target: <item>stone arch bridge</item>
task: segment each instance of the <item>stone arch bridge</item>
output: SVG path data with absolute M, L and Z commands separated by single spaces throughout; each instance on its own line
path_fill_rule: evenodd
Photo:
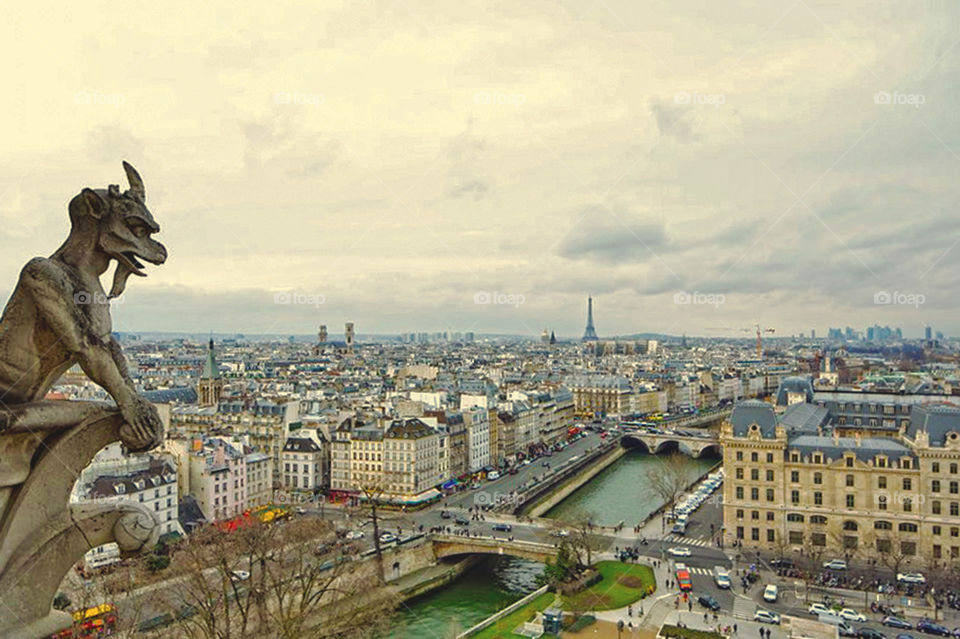
M 714 435 L 696 436 L 682 435 L 674 433 L 656 434 L 636 432 L 623 434 L 621 444 L 626 448 L 639 449 L 652 454 L 659 454 L 673 452 L 681 452 L 694 458 L 698 458 L 707 455 L 719 457 L 722 453 L 722 448 L 718 438 Z
M 524 558 L 540 562 L 555 558 L 557 550 L 555 545 L 548 543 L 487 537 L 474 537 L 444 534 L 433 534 L 432 538 L 435 556 L 439 559 L 461 555 L 489 554 L 498 555 L 506 555 Z

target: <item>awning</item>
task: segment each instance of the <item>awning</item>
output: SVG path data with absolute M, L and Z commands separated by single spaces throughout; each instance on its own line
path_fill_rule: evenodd
M 441 496 L 440 491 L 434 488 L 432 488 L 424 492 L 414 496 L 405 496 L 395 501 L 398 503 L 415 504 L 424 502 Z

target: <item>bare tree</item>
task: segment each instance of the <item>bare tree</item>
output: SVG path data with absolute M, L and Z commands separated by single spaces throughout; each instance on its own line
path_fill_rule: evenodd
M 331 525 L 319 519 L 305 517 L 286 522 L 262 523 L 256 519 L 230 533 L 211 527 L 197 533 L 177 559 L 191 566 L 184 577 L 166 595 L 167 610 L 184 636 L 199 639 L 244 639 L 248 637 L 276 637 L 285 639 L 304 636 L 327 638 L 357 636 L 387 621 L 397 600 L 382 587 L 382 575 L 378 566 L 373 568 L 356 559 L 355 548 L 338 542 Z
M 609 541 L 601 535 L 595 532 L 596 527 L 593 522 L 595 518 L 595 514 L 589 511 L 581 509 L 573 509 L 557 521 L 561 528 L 567 529 L 570 534 L 568 540 L 571 548 L 576 556 L 579 563 L 584 566 L 589 567 L 593 565 L 592 557 L 594 552 L 598 552 L 609 546 Z
M 665 457 L 656 457 L 657 463 L 651 465 L 646 474 L 646 479 L 650 488 L 664 503 L 663 507 L 665 511 L 673 508 L 676 501 L 688 487 L 691 481 L 689 467 L 685 460 L 680 453 L 675 452 Z
M 396 481 L 398 474 L 384 471 L 380 473 L 376 479 L 359 484 L 359 488 L 365 508 L 369 509 L 369 514 L 373 529 L 373 542 L 382 580 L 387 580 L 382 556 L 382 549 L 380 539 L 380 509 L 386 501 L 385 496 L 391 481 Z

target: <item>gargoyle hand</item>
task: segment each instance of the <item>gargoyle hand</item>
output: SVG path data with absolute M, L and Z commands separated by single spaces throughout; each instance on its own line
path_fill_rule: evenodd
M 125 421 L 120 430 L 121 441 L 126 445 L 130 452 L 142 452 L 153 448 L 160 444 L 162 440 L 163 426 L 156 408 L 152 403 L 135 394 L 130 402 L 120 406 L 121 413 Z

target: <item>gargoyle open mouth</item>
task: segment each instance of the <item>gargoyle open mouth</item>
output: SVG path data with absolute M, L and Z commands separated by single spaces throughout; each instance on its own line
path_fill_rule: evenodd
M 131 273 L 145 278 L 146 274 L 142 269 L 146 267 L 137 259 L 138 256 L 132 251 L 126 251 L 121 253 L 119 257 L 123 258 L 122 260 L 118 259 L 121 263 L 125 264 Z

